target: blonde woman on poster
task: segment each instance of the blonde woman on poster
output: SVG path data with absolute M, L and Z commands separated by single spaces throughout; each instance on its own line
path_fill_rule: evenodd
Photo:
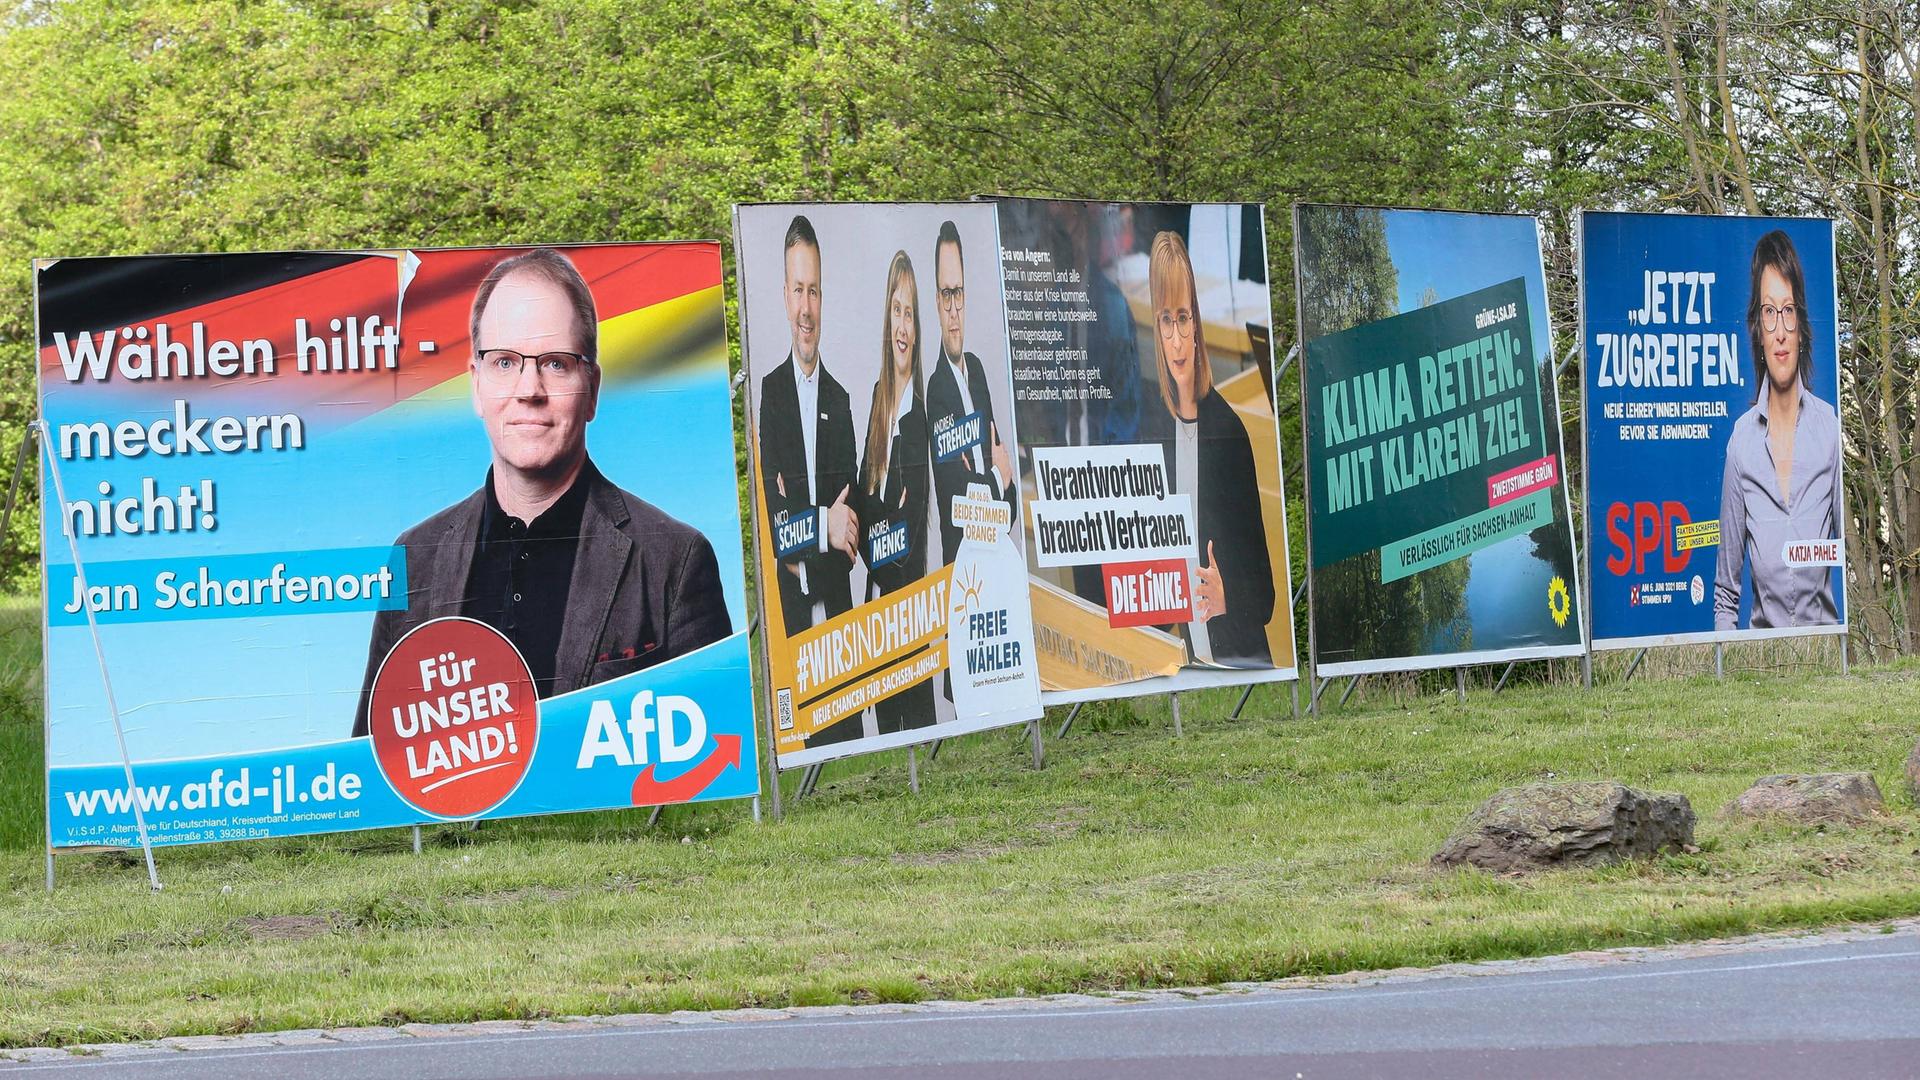
M 1183 627 L 1193 660 L 1228 667 L 1272 665 L 1264 626 L 1272 618 L 1275 596 L 1253 453 L 1245 426 L 1214 386 L 1201 318 L 1194 272 L 1183 239 L 1174 231 L 1157 233 L 1149 257 L 1149 285 L 1161 399 L 1172 416 L 1174 433 L 1168 451 L 1173 491 L 1194 497 L 1199 558 L 1189 565 L 1194 620 Z
M 889 266 L 883 309 L 880 374 L 873 390 L 859 477 L 860 498 L 857 513 L 863 529 L 862 556 L 867 565 L 868 601 L 917 582 L 928 569 L 930 457 L 926 407 L 923 403 L 918 288 L 913 266 L 905 251 L 896 251 Z M 922 681 L 874 705 L 879 734 L 932 725 L 935 719 L 932 681 Z

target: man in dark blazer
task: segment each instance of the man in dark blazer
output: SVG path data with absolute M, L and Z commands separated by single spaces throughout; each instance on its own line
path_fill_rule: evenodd
M 849 395 L 827 370 L 819 355 L 821 303 L 820 252 L 815 230 L 804 216 L 795 216 L 785 240 L 785 298 L 792 343 L 788 358 L 761 380 L 758 407 L 758 461 L 769 526 L 774 530 L 779 592 L 786 633 L 790 637 L 852 608 L 849 576 L 858 551 L 859 518 L 852 508 L 857 459 Z
M 408 631 L 432 619 L 458 615 L 483 621 L 508 637 L 528 663 L 539 698 L 558 695 L 646 668 L 723 639 L 732 632 L 714 551 L 703 534 L 608 481 L 588 458 L 584 431 L 598 409 L 597 318 L 591 292 L 570 259 L 545 247 L 509 258 L 494 266 L 476 291 L 470 318 L 472 395 L 492 448 L 492 465 L 480 490 L 400 534 L 407 561 L 407 607 L 376 614 L 353 734 L 367 734 L 370 687 L 391 649 Z
M 827 370 L 819 354 L 822 302 L 820 245 L 815 230 L 806 216 L 796 215 L 785 234 L 783 293 L 792 344 L 787 359 L 762 379 L 758 398 L 757 455 L 767 526 L 772 530 L 777 565 L 776 576 L 785 632 L 789 638 L 852 609 L 850 574 L 859 552 L 859 520 L 856 511 L 857 458 L 849 395 Z M 813 734 L 807 744 L 818 745 L 859 737 L 862 723 L 857 713 Z
M 952 221 L 940 225 L 935 252 L 936 302 L 941 330 L 941 354 L 928 380 L 926 398 L 934 458 L 934 484 L 942 545 L 942 564 L 953 563 L 964 530 L 952 521 L 951 499 L 967 493 L 971 485 L 984 485 L 991 498 L 1006 503 L 1011 510 L 1016 505 L 1018 484 L 1007 449 L 998 431 L 986 373 L 979 358 L 964 349 L 965 305 L 963 250 L 959 234 Z M 967 418 L 978 414 L 977 433 L 972 439 L 958 439 L 958 434 L 974 431 Z M 942 433 L 947 433 L 948 445 L 942 446 Z

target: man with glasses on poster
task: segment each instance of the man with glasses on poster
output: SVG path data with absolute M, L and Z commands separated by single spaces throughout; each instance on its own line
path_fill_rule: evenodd
M 930 429 L 934 434 L 934 478 L 944 565 L 954 562 L 964 529 L 951 519 L 951 499 L 966 495 L 972 485 L 982 485 L 992 499 L 1015 505 L 1016 478 L 1008 452 L 998 432 L 985 369 L 977 356 L 964 349 L 965 305 L 963 249 L 957 227 L 950 220 L 939 226 L 935 254 L 936 303 L 941 335 L 940 356 L 928 380 L 927 397 Z
M 940 328 L 940 355 L 928 380 L 926 397 L 932 444 L 936 513 L 942 544 L 942 565 L 953 564 L 964 532 L 951 513 L 952 499 L 967 495 L 976 484 L 991 498 L 1015 507 L 1018 478 L 997 428 L 986 374 L 979 357 L 965 350 L 965 300 L 963 248 L 956 224 L 945 220 L 938 229 L 935 252 L 936 307 Z M 943 694 L 951 701 L 951 672 L 942 672 Z
M 590 290 L 571 260 L 557 250 L 542 248 L 511 256 L 495 265 L 477 287 L 470 315 L 472 401 L 491 445 L 491 466 L 480 490 L 403 533 L 395 543 L 407 551 L 407 609 L 376 614 L 354 735 L 367 734 L 368 690 L 391 648 L 411 629 L 432 619 L 457 615 L 487 623 L 510 639 L 531 669 L 538 698 L 552 697 L 640 670 L 723 639 L 731 632 L 714 550 L 701 533 L 617 486 L 600 473 L 586 450 L 586 428 L 596 414 L 601 380 L 596 309 Z

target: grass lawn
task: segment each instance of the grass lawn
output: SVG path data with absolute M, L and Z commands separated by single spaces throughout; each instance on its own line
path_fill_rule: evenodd
M 1184 739 L 1174 740 L 1164 700 L 1089 708 L 1068 738 L 1047 740 L 1048 767 L 1032 772 L 1019 729 L 959 739 L 921 767 L 922 794 L 907 793 L 904 752 L 839 763 L 782 824 L 753 825 L 743 804 L 671 811 L 651 830 L 643 810 L 428 829 L 425 855 L 412 856 L 406 830 L 159 851 L 165 893 L 150 896 L 136 855 L 63 856 L 56 894 L 42 892 L 40 735 L 33 608 L 0 610 L 0 878 L 0 1046 L 263 1029 L 618 1011 L 955 997 L 1199 983 L 1540 953 L 1920 913 L 1920 818 L 1899 777 L 1920 716 L 1920 664 L 1855 671 L 1680 677 L 1599 688 L 1528 686 L 1501 693 L 1360 698 L 1315 720 L 1290 721 L 1286 687 L 1258 689 L 1244 720 L 1225 719 L 1236 695 L 1224 691 L 1183 697 Z M 1426 860 L 1466 812 L 1498 787 L 1538 779 L 1610 779 L 1687 794 L 1701 814 L 1700 851 L 1637 865 L 1518 878 L 1431 870 Z M 1727 823 L 1716 810 L 1763 772 L 1871 769 L 1889 796 L 1891 816 L 1871 826 L 1834 831 Z

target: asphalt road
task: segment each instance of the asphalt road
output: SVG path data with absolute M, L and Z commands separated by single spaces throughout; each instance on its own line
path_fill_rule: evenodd
M 1839 943 L 1766 946 L 1702 956 L 1555 966 L 1513 974 L 1389 979 L 1377 985 L 1257 991 L 1133 1004 L 1008 1006 L 906 1014 L 874 1014 L 413 1038 L 375 1043 L 175 1052 L 124 1061 L 104 1058 L 0 1066 L 0 1078 L 52 1075 L 76 1080 L 271 1077 L 278 1080 L 447 1078 L 451 1080 L 539 1080 L 563 1077 L 754 1077 L 760 1080 L 866 1080 L 887 1077 L 946 1080 L 1016 1077 L 1211 1080 L 1224 1077 L 1331 1078 L 1399 1076 L 1499 1078 L 1557 1077 L 1920 1077 L 1920 928 L 1895 933 Z

